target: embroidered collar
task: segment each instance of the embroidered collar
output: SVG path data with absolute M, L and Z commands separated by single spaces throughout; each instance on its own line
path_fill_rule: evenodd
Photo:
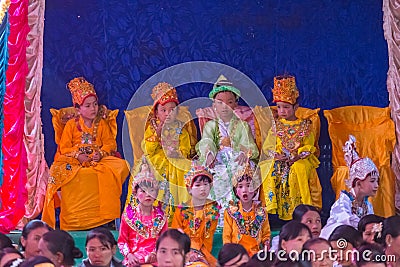
M 123 213 L 123 217 L 129 226 L 134 230 L 140 235 L 145 238 L 156 238 L 159 234 L 167 220 L 165 215 L 160 206 L 154 207 L 153 208 L 151 216 L 152 220 L 151 225 L 145 225 L 142 219 L 143 216 L 139 207 L 139 205 L 128 205 Z
M 366 215 L 368 214 L 368 207 L 367 205 L 368 201 L 368 197 L 364 197 L 361 206 L 356 200 L 355 192 L 352 188 L 350 192 L 343 190 L 342 192 L 348 196 L 351 202 L 351 207 L 353 215 L 354 213 L 357 217 L 361 218 Z
M 235 201 L 231 200 L 228 207 L 227 211 L 230 216 L 234 219 L 239 229 L 239 232 L 244 235 L 249 235 L 254 238 L 257 238 L 264 222 L 265 222 L 266 218 L 266 214 L 264 209 L 259 202 L 253 201 L 253 205 L 254 217 L 252 216 L 246 219 L 244 218 L 243 214 L 243 208 L 240 201 Z
M 215 202 L 208 199 L 203 208 L 203 212 L 201 218 L 195 216 L 195 211 L 193 206 L 192 201 L 187 202 L 182 204 L 183 205 L 177 206 L 181 209 L 181 214 L 185 220 L 189 220 L 189 227 L 192 235 L 194 235 L 199 229 L 203 221 L 205 222 L 205 235 L 204 233 L 205 238 L 209 238 L 210 234 L 211 222 L 218 220 L 219 216 L 219 210 L 222 208 Z

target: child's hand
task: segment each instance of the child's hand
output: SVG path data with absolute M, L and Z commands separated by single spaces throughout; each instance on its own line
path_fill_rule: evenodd
M 127 256 L 127 266 L 129 267 L 133 266 L 131 267 L 138 265 L 140 263 L 138 258 L 136 257 L 131 253 L 130 252 Z
M 93 161 L 98 162 L 101 160 L 101 156 L 100 152 L 97 151 L 93 154 L 92 159 Z
M 85 162 L 89 162 L 91 159 L 89 155 L 81 153 L 82 154 L 79 154 L 77 158 L 78 160 L 81 164 Z
M 147 263 L 151 263 L 149 264 L 153 263 L 157 261 L 156 254 L 155 252 L 151 252 L 147 258 L 146 264 Z
M 237 161 L 238 165 L 242 166 L 243 165 L 248 161 L 248 157 L 243 153 L 240 153 L 236 159 L 235 160 L 236 163 Z
M 206 161 L 206 166 L 209 168 L 214 168 L 215 164 L 214 160 L 215 161 L 213 154 L 212 156 L 212 153 L 208 153 Z
M 283 154 L 277 153 L 275 153 L 275 157 L 274 155 L 275 160 L 286 161 L 288 160 L 287 156 Z

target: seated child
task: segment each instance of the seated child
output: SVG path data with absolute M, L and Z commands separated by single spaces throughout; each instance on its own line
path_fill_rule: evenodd
M 153 173 L 145 158 L 143 158 L 141 164 L 139 172 L 134 178 L 132 187 L 132 193 L 137 201 L 132 201 L 125 209 L 122 215 L 121 221 L 120 232 L 118 239 L 118 246 L 124 258 L 123 264 L 129 267 L 145 263 L 152 263 L 156 261 L 156 242 L 161 233 L 168 229 L 167 219 L 163 211 L 160 206 L 153 206 L 154 202 L 158 194 L 159 183 L 155 178 Z
M 275 126 L 269 131 L 266 139 L 263 145 L 263 151 L 268 158 L 260 163 L 260 168 L 263 181 L 263 187 L 267 212 L 273 214 L 278 214 L 280 219 L 285 220 L 291 220 L 293 211 L 296 206 L 300 204 L 306 204 L 315 206 L 321 209 L 322 201 L 321 195 L 322 189 L 315 169 L 319 166 L 319 161 L 313 153 L 317 150 L 314 145 L 314 135 L 311 131 L 311 121 L 297 118 L 295 112 L 299 105 L 297 101 L 299 94 L 295 81 L 295 77 L 291 76 L 278 76 L 274 78 L 273 100 L 277 105 L 278 118 L 275 122 Z
M 76 191 L 63 191 L 63 187 L 73 180 L 79 180 L 82 189 L 93 188 L 92 181 L 83 179 L 88 173 L 96 173 L 98 182 L 98 196 L 87 196 L 88 199 L 93 198 L 96 203 L 84 203 L 88 205 L 82 207 L 80 198 L 76 203 L 68 203 L 68 209 L 61 207 L 60 222 L 61 229 L 72 230 L 82 230 L 97 227 L 120 217 L 120 197 L 122 190 L 122 185 L 129 173 L 126 161 L 111 155 L 116 151 L 117 146 L 108 124 L 101 116 L 99 110 L 98 99 L 93 85 L 82 77 L 71 80 L 67 85 L 71 93 L 74 106 L 80 115 L 68 121 L 63 130 L 59 148 L 61 154 L 54 162 L 51 167 L 42 219 L 54 228 L 55 222 L 54 197 L 60 189 L 63 194 L 69 195 L 69 199 L 74 199 L 72 195 L 80 193 L 81 188 L 74 188 Z
M 343 148 L 346 164 L 349 168 L 349 178 L 346 182 L 346 185 L 352 189 L 348 192 L 346 191 L 342 191 L 337 201 L 332 205 L 329 218 L 324 228 L 322 229 L 320 237 L 327 239 L 336 227 L 343 225 L 349 225 L 356 228 L 360 219 L 367 214 L 373 214 L 373 208 L 371 204 L 368 200 L 368 197 L 375 196 L 378 188 L 379 176 L 378 169 L 370 158 L 360 158 L 356 150 L 356 140 L 354 136 L 350 135 Z
M 183 176 L 190 168 L 190 161 L 186 159 L 189 157 L 191 147 L 189 134 L 182 121 L 177 120 L 178 106 L 179 102 L 176 90 L 172 85 L 163 82 L 156 85 L 152 91 L 152 97 L 154 101 L 153 108 L 149 123 L 146 129 L 143 144 L 143 150 L 150 163 L 157 173 L 156 177 L 163 177 L 164 179 L 161 185 L 160 195 L 158 199 L 162 199 L 164 204 L 169 205 L 169 207 L 164 206 L 167 216 L 171 216 L 175 206 L 188 200 L 189 196 L 186 191 Z M 169 208 L 172 209 L 170 213 Z
M 213 107 L 215 110 L 218 118 L 207 122 L 203 128 L 202 137 L 196 146 L 197 151 L 201 162 L 214 170 L 214 184 L 210 195 L 213 200 L 217 200 L 222 207 L 221 213 L 229 206 L 229 201 L 235 198 L 232 188 L 231 179 L 238 166 L 244 165 L 250 159 L 255 160 L 258 158 L 259 152 L 249 126 L 247 122 L 241 120 L 235 115 L 233 111 L 237 106 L 240 95 L 240 91 L 227 81 L 225 77 L 221 76 L 208 96 L 213 100 Z M 219 222 L 219 226 L 223 227 L 223 218 L 221 217 Z
M 211 266 L 216 266 L 216 260 L 211 253 L 213 241 L 213 237 L 216 229 L 219 216 L 219 212 L 220 208 L 216 202 L 207 198 L 211 189 L 213 180 L 213 176 L 206 167 L 198 165 L 194 163 L 189 171 L 185 176 L 185 183 L 192 199 L 178 207 L 174 215 L 171 227 L 177 229 L 181 229 L 191 238 L 191 250 L 189 254 L 189 262 L 202 262 Z
M 223 243 L 236 243 L 242 245 L 247 251 L 250 257 L 251 257 L 265 247 L 268 251 L 270 238 L 270 228 L 268 218 L 264 208 L 259 201 L 254 201 L 253 199 L 256 190 L 253 181 L 256 177 L 255 173 L 248 164 L 243 168 L 239 169 L 234 175 L 232 181 L 234 191 L 239 201 L 231 200 L 228 208 L 224 212 Z

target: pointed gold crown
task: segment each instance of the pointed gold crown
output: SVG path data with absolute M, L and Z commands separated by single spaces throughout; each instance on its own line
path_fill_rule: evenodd
M 246 165 L 242 166 L 239 166 L 237 170 L 232 176 L 232 183 L 233 187 L 236 187 L 238 183 L 243 181 L 245 179 L 250 179 L 252 182 L 254 186 L 258 184 L 257 181 L 259 177 L 258 176 L 258 172 L 251 166 L 249 162 L 247 162 Z
M 349 135 L 349 139 L 343 147 L 344 157 L 346 164 L 349 168 L 349 179 L 345 180 L 346 184 L 349 188 L 354 188 L 356 180 L 364 180 L 369 174 L 375 178 L 379 178 L 379 172 L 376 166 L 372 160 L 368 157 L 360 158 L 356 149 L 356 139 L 353 135 Z
M 173 86 L 165 82 L 161 82 L 156 85 L 152 90 L 152 92 L 151 96 L 154 101 L 153 107 L 157 104 L 159 104 L 163 105 L 169 102 L 175 102 L 178 106 L 179 102 L 176 90 Z
M 299 96 L 299 92 L 296 85 L 295 78 L 294 76 L 282 75 L 283 76 L 278 76 L 274 77 L 274 88 L 272 89 L 273 97 L 273 102 L 286 102 L 292 104 L 292 105 L 296 103 L 297 99 Z
M 73 104 L 75 104 L 82 105 L 85 99 L 90 96 L 95 96 L 97 99 L 97 95 L 94 88 L 93 84 L 89 83 L 84 77 L 79 77 L 72 79 L 67 85 L 67 86 L 71 93 L 72 97 Z

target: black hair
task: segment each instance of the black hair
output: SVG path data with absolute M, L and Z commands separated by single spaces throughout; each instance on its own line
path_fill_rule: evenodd
M 358 227 L 357 226 L 358 231 L 363 232 L 365 231 L 367 225 L 373 223 L 383 223 L 384 219 L 383 217 L 373 214 L 369 214 L 364 216 L 359 220 Z
M 300 222 L 292 220 L 284 225 L 281 230 L 279 236 L 279 247 L 278 245 L 279 250 L 282 250 L 282 240 L 286 241 L 291 240 L 297 237 L 304 231 L 308 232 L 310 239 L 312 236 L 312 234 L 309 228 L 304 224 Z
M 252 177 L 247 174 L 244 175 L 239 177 L 237 181 L 238 184 L 240 182 L 246 181 L 245 180 L 250 182 L 254 179 Z M 233 186 L 233 192 L 235 196 L 236 196 L 238 200 L 239 198 L 238 194 L 237 196 L 237 184 L 236 185 L 236 186 Z M 255 195 L 257 191 L 255 189 L 254 193 L 253 198 L 254 196 Z
M 156 244 L 156 251 L 158 251 L 160 244 L 164 239 L 168 237 L 174 240 L 178 243 L 184 257 L 190 250 L 191 242 L 191 241 L 189 237 L 186 233 L 180 232 L 179 230 L 171 228 L 161 234 L 159 238 L 157 239 Z
M 47 248 L 53 255 L 59 252 L 63 254 L 64 258 L 63 265 L 74 265 L 75 263 L 74 258 L 81 258 L 83 255 L 79 248 L 75 247 L 75 242 L 71 235 L 65 231 L 56 229 L 56 230 L 48 232 L 43 235 L 42 238 L 46 243 Z
M 244 255 L 249 256 L 247 251 L 246 250 L 242 245 L 234 243 L 225 243 L 221 249 L 218 254 L 218 260 L 219 266 L 223 267 L 224 265 L 225 264 L 236 257 L 240 255 L 241 256 L 238 260 L 238 262 L 241 260 Z
M 91 239 L 98 238 L 102 245 L 110 249 L 111 249 L 118 244 L 110 230 L 104 227 L 97 227 L 88 232 L 86 239 L 85 247 L 88 243 Z
M 375 233 L 375 237 L 374 238 L 375 242 L 379 243 L 385 247 L 386 247 L 386 236 L 389 235 L 395 238 L 399 236 L 400 236 L 400 226 L 399 228 L 400 221 L 400 217 L 399 215 L 395 215 L 385 219 L 383 222 L 383 227 L 381 235 L 379 237 L 379 233 Z
M 310 247 L 316 244 L 324 243 L 328 245 L 330 248 L 331 246 L 330 241 L 329 243 L 326 239 L 320 238 L 314 238 L 307 240 L 303 245 L 303 250 L 311 250 Z
M 39 256 L 35 256 L 23 262 L 18 266 L 25 267 L 34 267 L 36 265 L 43 263 L 52 263 L 52 261 L 44 256 L 38 255 Z
M 386 267 L 386 263 L 385 258 L 386 260 L 384 249 L 380 246 L 376 244 L 372 244 L 366 243 L 362 245 L 358 248 L 359 255 L 363 255 L 361 257 L 357 257 L 357 263 L 356 261 L 357 267 L 359 267 L 364 266 L 372 262 L 377 263 L 381 263 L 385 264 Z
M 295 208 L 293 212 L 292 219 L 296 221 L 301 222 L 303 215 L 309 211 L 313 211 L 318 213 L 319 215 L 320 213 L 316 207 L 309 205 L 304 204 L 300 204 Z
M 200 175 L 196 176 L 193 180 L 192 185 L 196 182 L 201 182 L 208 181 L 211 185 L 212 181 L 211 178 L 205 175 Z
M 49 225 L 44 222 L 40 220 L 33 220 L 29 222 L 23 227 L 23 229 L 21 234 L 21 238 L 22 237 L 26 240 L 31 232 L 36 229 L 42 228 L 46 228 L 50 231 L 54 230 L 49 226 Z M 25 249 L 21 242 L 20 241 L 20 245 L 23 250 Z
M 248 267 L 268 267 L 273 266 L 276 257 L 275 253 L 268 251 L 262 250 L 252 256 L 245 266 Z
M 229 90 L 224 90 L 217 92 L 213 97 L 214 100 L 218 94 L 224 92 L 230 92 L 234 97 L 236 101 L 237 102 L 238 102 L 240 97 L 233 92 Z M 216 86 L 219 87 L 223 85 L 221 85 Z
M 6 235 L 2 233 L 0 233 L 0 250 L 4 248 L 10 247 L 11 248 L 13 247 L 11 239 Z
M 139 183 L 137 183 L 133 189 L 133 193 L 136 194 L 138 189 L 140 188 L 144 189 L 142 188 L 153 188 L 155 187 L 154 183 L 151 182 L 147 180 L 144 180 Z
M 329 242 L 336 241 L 343 239 L 344 239 L 349 243 L 355 248 L 357 248 L 363 243 L 362 234 L 358 230 L 351 226 L 347 225 L 341 225 L 334 229 L 330 236 L 328 240 Z

